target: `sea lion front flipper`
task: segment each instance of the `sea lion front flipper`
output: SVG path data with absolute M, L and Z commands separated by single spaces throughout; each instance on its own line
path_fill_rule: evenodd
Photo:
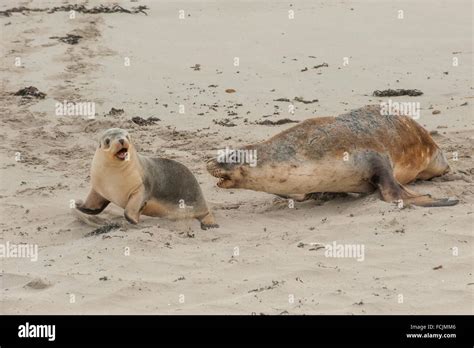
M 83 213 L 92 215 L 96 215 L 100 213 L 107 207 L 110 202 L 103 197 L 92 188 L 87 197 L 85 203 L 80 200 L 75 203 L 75 208 Z
M 394 177 L 392 168 L 388 160 L 378 156 L 374 156 L 371 160 L 373 167 L 373 175 L 369 181 L 379 189 L 383 200 L 387 202 L 397 202 L 401 201 L 404 205 L 408 205 L 412 204 L 417 206 L 430 207 L 436 207 L 456 205 L 459 201 L 455 199 L 444 198 L 440 199 L 434 198 L 429 195 L 423 195 L 408 189 L 399 183 Z
M 144 188 L 142 186 L 139 190 L 131 194 L 127 203 L 124 212 L 124 216 L 129 223 L 133 224 L 138 224 L 140 215 L 146 204 L 146 201 L 144 200 L 145 192 Z

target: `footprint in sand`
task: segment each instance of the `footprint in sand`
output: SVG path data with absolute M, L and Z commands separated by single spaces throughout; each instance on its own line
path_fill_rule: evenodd
M 39 278 L 34 278 L 34 279 L 27 283 L 24 287 L 24 288 L 28 288 L 36 290 L 40 290 L 48 288 L 52 286 L 52 284 L 46 280 Z

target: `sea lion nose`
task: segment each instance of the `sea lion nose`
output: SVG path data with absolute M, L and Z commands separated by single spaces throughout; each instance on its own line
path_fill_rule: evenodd
M 120 139 L 119 141 L 121 145 L 124 145 L 124 139 Z

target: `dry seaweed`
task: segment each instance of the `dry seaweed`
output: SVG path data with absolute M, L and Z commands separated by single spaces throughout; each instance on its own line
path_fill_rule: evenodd
M 50 37 L 50 39 L 57 39 L 62 42 L 65 43 L 72 45 L 74 45 L 78 43 L 81 38 L 82 40 L 82 36 L 73 34 L 67 34 L 67 35 L 62 37 L 54 36 Z
M 136 116 L 137 117 L 133 117 L 132 120 L 135 124 L 142 126 L 147 126 L 156 124 L 156 122 L 160 121 L 160 119 L 155 117 L 150 117 L 147 119 L 146 119 Z
M 328 67 L 328 64 L 327 63 L 323 63 L 315 66 L 313 66 L 313 69 L 317 69 L 323 67 Z
M 124 114 L 124 109 L 115 109 L 113 106 L 110 111 L 109 111 L 107 115 L 110 116 L 118 116 Z
M 394 90 L 392 89 L 389 89 L 385 90 L 377 90 L 373 92 L 373 96 L 382 97 L 403 96 L 419 96 L 423 94 L 424 93 L 419 90 L 415 89 L 398 89 Z
M 113 230 L 117 229 L 121 227 L 118 223 L 112 223 L 100 227 L 86 234 L 85 237 L 95 236 L 98 235 L 107 233 Z
M 45 93 L 39 91 L 36 87 L 32 86 L 30 86 L 21 89 L 13 94 L 16 96 L 21 96 L 25 98 L 33 98 L 44 99 L 46 95 Z
M 306 104 L 310 104 L 313 103 L 318 102 L 318 99 L 309 100 L 305 100 L 301 97 L 296 97 L 295 96 L 294 101 L 299 102 Z
M 227 127 L 233 127 L 237 125 L 230 120 L 231 119 L 225 118 L 221 120 L 213 120 L 214 124 Z
M 286 118 L 284 119 L 282 119 L 274 121 L 270 120 L 256 121 L 256 124 L 261 125 L 281 125 L 289 123 L 297 123 L 300 121 L 293 120 Z
M 30 8 L 23 6 L 11 8 L 6 10 L 0 11 L 0 15 L 7 17 L 11 17 L 12 13 L 19 13 L 23 14 L 31 12 L 45 12 L 49 13 L 62 12 L 66 12 L 75 11 L 81 13 L 89 14 L 110 13 L 124 13 L 133 14 L 142 13 L 146 15 L 148 14 L 144 11 L 149 7 L 142 5 L 137 7 L 133 7 L 129 10 L 122 7 L 116 4 L 109 6 L 101 5 L 89 8 L 83 5 L 73 4 L 75 5 L 68 5 L 60 6 L 49 8 Z

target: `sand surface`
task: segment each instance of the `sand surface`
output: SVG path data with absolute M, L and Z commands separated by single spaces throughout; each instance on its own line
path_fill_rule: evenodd
M 119 1 L 124 8 L 148 5 L 147 15 L 122 13 L 78 14 L 71 20 L 68 12 L 25 12 L 0 17 L 1 48 L 0 213 L 1 243 L 38 245 L 38 261 L 12 257 L 0 259 L 0 312 L 6 314 L 261 314 L 473 314 L 473 161 L 472 1 L 462 1 L 214 1 Z M 379 200 L 378 194 L 298 203 L 291 209 L 272 195 L 247 190 L 221 190 L 205 169 L 205 160 L 225 145 L 235 147 L 263 140 L 293 125 L 261 126 L 254 122 L 287 118 L 299 121 L 312 117 L 342 114 L 350 109 L 387 100 L 372 96 L 372 91 L 389 88 L 420 89 L 424 94 L 418 97 L 399 97 L 392 100 L 420 102 L 422 111 L 419 123 L 429 130 L 448 158 L 453 172 L 444 177 L 409 185 L 412 189 L 441 197 L 457 197 L 461 202 L 454 207 L 402 209 Z M 98 217 L 121 224 L 121 228 L 99 236 L 85 236 L 95 228 L 76 218 L 70 207 L 70 199 L 84 199 L 89 189 L 89 172 L 98 134 L 109 127 L 127 128 L 142 154 L 172 158 L 185 164 L 196 175 L 221 227 L 203 232 L 195 220 L 174 221 L 145 217 L 136 228 L 124 222 L 122 209 L 111 205 Z M 325 257 L 323 246 L 332 242 L 365 245 L 365 260 Z M 56 102 L 95 102 L 95 118 L 55 115 Z M 1 1 L 0 11 L 13 7 L 46 8 L 64 5 L 73 1 L 7 1 Z M 34 86 L 47 95 L 44 99 L 27 99 L 11 94 L 26 86 Z M 310 104 L 295 102 L 295 114 L 288 113 L 288 102 L 274 102 L 275 98 L 319 100 Z M 83 37 L 73 46 L 52 38 L 71 34 Z M 161 119 L 153 125 L 141 126 L 130 120 L 134 117 Z M 83 1 L 87 8 L 112 2 Z M 109 115 L 111 108 L 125 110 L 121 115 Z M 295 19 L 288 19 L 289 10 L 295 10 Z M 179 10 L 184 10 L 185 18 L 179 19 Z M 404 19 L 396 18 L 403 9 Z M 22 66 L 14 65 L 18 56 Z

